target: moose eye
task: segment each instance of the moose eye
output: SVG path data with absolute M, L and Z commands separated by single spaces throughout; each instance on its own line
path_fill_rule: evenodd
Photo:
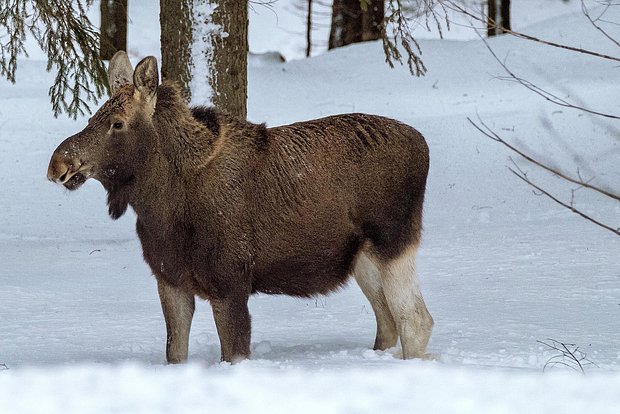
M 116 130 L 119 130 L 123 128 L 123 122 L 119 121 L 117 121 L 112 124 L 112 128 Z

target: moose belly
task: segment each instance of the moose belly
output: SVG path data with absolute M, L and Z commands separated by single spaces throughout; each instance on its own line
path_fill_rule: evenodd
M 297 246 L 289 244 L 285 253 L 272 257 L 258 257 L 253 273 L 252 290 L 256 292 L 306 297 L 319 294 L 325 294 L 339 288 L 346 282 L 361 241 L 352 237 L 342 243 L 322 247 L 309 243 Z

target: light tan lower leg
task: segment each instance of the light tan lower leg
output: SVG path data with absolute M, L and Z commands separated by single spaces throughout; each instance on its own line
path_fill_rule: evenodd
M 355 278 L 362 291 L 370 302 L 376 318 L 377 328 L 375 341 L 373 349 L 378 350 L 383 350 L 395 346 L 398 339 L 398 335 L 396 325 L 392 316 L 381 285 L 380 274 L 376 266 L 366 254 L 360 253 L 355 264 L 354 271 Z
M 396 324 L 401 343 L 404 359 L 423 357 L 432 331 L 433 320 L 424 303 L 415 269 L 415 260 L 416 246 L 408 250 L 400 257 L 380 265 L 381 277 L 381 282 L 389 308 Z

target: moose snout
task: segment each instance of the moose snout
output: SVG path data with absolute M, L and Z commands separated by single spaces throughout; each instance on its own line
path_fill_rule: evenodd
M 47 178 L 51 181 L 61 185 L 70 190 L 74 190 L 80 187 L 87 179 L 91 177 L 93 168 L 91 163 L 85 162 L 83 158 L 86 154 L 84 150 L 84 138 L 82 134 L 77 134 L 64 140 L 56 149 L 51 157 L 47 172 Z
M 51 181 L 64 186 L 68 189 L 72 190 L 78 188 L 90 175 L 90 167 L 84 163 L 77 157 L 73 157 L 65 151 L 57 150 L 52 156 L 48 167 L 47 178 Z
M 54 153 L 51 159 L 49 164 L 47 173 L 47 177 L 50 181 L 55 182 L 59 184 L 63 184 L 70 179 L 73 174 L 79 170 L 79 166 L 76 166 L 76 162 L 58 153 Z

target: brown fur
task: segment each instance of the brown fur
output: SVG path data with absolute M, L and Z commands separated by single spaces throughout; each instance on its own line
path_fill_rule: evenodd
M 93 116 L 85 130 L 64 141 L 52 156 L 47 176 L 73 190 L 90 177 L 100 180 L 107 191 L 110 216 L 118 219 L 130 205 L 137 214 L 137 230 L 146 260 L 157 279 L 168 326 L 169 347 L 175 335 L 174 318 L 186 318 L 181 337 L 189 334 L 194 294 L 212 302 L 224 360 L 231 361 L 249 356 L 250 320 L 246 304 L 250 294 L 258 292 L 306 297 L 330 292 L 344 285 L 352 271 L 354 263 L 363 246 L 381 261 L 394 260 L 419 241 L 422 225 L 422 208 L 429 161 L 427 144 L 415 129 L 388 118 L 363 114 L 347 114 L 272 128 L 227 116 L 209 108 L 188 108 L 175 85 L 165 82 L 156 88 L 156 103 L 151 117 L 145 95 L 151 85 L 137 82 L 118 87 L 109 101 Z M 179 345 L 186 351 L 167 356 L 170 363 L 187 358 L 187 344 Z M 117 119 L 124 127 L 116 131 L 112 125 Z

